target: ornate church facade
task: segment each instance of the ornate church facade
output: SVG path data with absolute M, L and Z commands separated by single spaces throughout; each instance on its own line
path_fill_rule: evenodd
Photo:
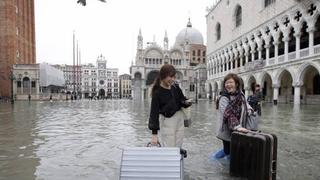
M 320 15 L 320 1 L 316 0 L 258 0 L 249 3 L 243 0 L 221 0 L 208 10 L 207 18 L 207 75 L 208 73 L 207 88 L 208 94 L 215 98 L 219 92 L 223 89 L 223 80 L 224 76 L 231 72 L 239 75 L 241 79 L 241 87 L 247 97 L 251 92 L 250 87 L 254 82 L 261 85 L 263 94 L 266 101 L 277 103 L 312 104 L 320 104 Z
M 199 91 L 196 91 L 197 85 L 197 80 L 194 75 L 195 75 L 194 68 L 198 65 L 206 63 L 206 47 L 203 42 L 203 36 L 197 29 L 193 28 L 189 18 L 189 21 L 186 28 L 182 29 L 176 37 L 176 40 L 173 46 L 169 50 L 169 40 L 166 31 L 163 43 L 163 48 L 154 41 L 150 43 L 149 42 L 145 48 L 143 42 L 143 37 L 140 29 L 137 42 L 137 51 L 135 61 L 130 68 L 132 83 L 132 97 L 136 99 L 142 99 L 150 97 L 150 91 L 153 83 L 159 72 L 162 65 L 167 64 L 173 64 L 177 70 L 177 74 L 176 76 L 180 86 L 186 96 L 192 98 L 200 96 L 206 96 L 205 91 L 204 84 L 202 89 L 199 82 L 198 85 Z

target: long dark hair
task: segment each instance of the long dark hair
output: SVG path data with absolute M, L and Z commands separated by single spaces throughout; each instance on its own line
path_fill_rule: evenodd
M 153 96 L 153 95 L 156 91 L 156 90 L 160 88 L 160 84 L 161 80 L 162 80 L 169 76 L 174 76 L 176 74 L 176 70 L 173 65 L 169 64 L 166 64 L 162 66 L 158 75 L 153 84 L 152 90 L 151 92 L 151 96 Z

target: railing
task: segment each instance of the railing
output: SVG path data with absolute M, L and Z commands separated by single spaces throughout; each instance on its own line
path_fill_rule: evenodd
M 305 48 L 305 49 L 300 50 L 300 57 L 305 57 L 309 55 L 309 48 Z
M 290 53 L 289 53 L 288 58 L 289 62 L 291 60 L 294 60 L 296 57 L 296 52 L 292 52 Z
M 282 56 L 278 56 L 278 63 L 280 63 L 284 62 L 284 55 L 280 55 Z
M 238 68 L 232 69 L 230 71 L 237 73 L 255 70 L 263 67 L 266 66 L 266 60 L 255 60 L 245 64 L 245 65 Z M 305 48 L 298 51 L 295 51 L 288 54 L 288 60 L 286 61 L 293 61 L 298 60 L 301 58 L 307 57 L 311 55 L 309 54 L 310 48 Z M 312 48 L 314 55 L 319 55 L 320 53 L 320 44 L 316 45 Z M 276 63 L 284 63 L 286 62 L 285 57 L 285 55 L 278 56 L 278 62 Z M 211 75 L 213 77 L 219 76 L 223 76 L 228 73 L 230 72 L 228 71 L 224 71 L 222 72 L 221 72 Z M 268 62 L 268 66 L 274 65 L 275 63 L 275 57 L 271 57 L 273 58 L 269 58 Z M 297 57 L 300 53 L 300 57 L 298 59 Z
M 269 61 L 269 65 L 271 65 L 275 63 L 275 58 L 270 58 Z
M 260 60 L 255 60 L 251 62 L 249 62 L 246 64 L 245 65 L 245 70 L 250 71 L 248 70 L 253 70 L 260 69 L 264 67 L 266 63 L 264 59 L 263 61 L 262 59 Z M 233 71 L 235 71 L 234 69 Z
M 314 54 L 319 54 L 320 52 L 320 44 L 314 47 Z

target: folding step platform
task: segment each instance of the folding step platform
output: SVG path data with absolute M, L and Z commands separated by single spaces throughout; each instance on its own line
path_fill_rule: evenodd
M 123 150 L 120 171 L 120 180 L 166 180 L 183 180 L 183 157 L 180 153 L 180 148 L 170 147 L 135 147 L 133 148 L 126 148 Z

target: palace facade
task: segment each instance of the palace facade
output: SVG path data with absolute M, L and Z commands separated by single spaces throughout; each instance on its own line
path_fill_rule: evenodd
M 208 9 L 207 20 L 207 73 L 208 75 L 207 86 L 208 95 L 215 99 L 220 91 L 223 89 L 223 77 L 229 73 L 237 73 L 241 78 L 241 87 L 247 97 L 251 92 L 250 87 L 254 82 L 261 85 L 265 101 L 277 103 L 312 104 L 320 104 L 320 15 L 320 1 L 316 0 L 258 0 L 249 2 L 245 0 L 221 0 L 212 7 Z

